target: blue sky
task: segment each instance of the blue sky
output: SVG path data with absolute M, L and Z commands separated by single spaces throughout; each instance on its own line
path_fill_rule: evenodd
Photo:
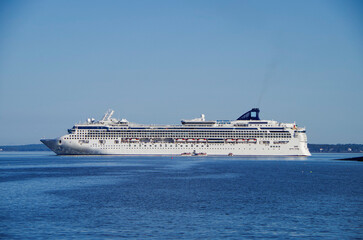
M 139 123 L 179 123 L 179 119 L 196 117 L 203 112 L 207 119 L 234 119 L 254 107 L 261 107 L 261 118 L 289 122 L 296 121 L 298 125 L 307 127 L 309 143 L 363 143 L 363 93 L 363 4 L 359 1 L 191 1 L 20 1 L 5 1 L 0 2 L 0 145 L 38 143 L 41 137 L 56 137 L 65 134 L 67 128 L 90 117 L 100 118 L 108 108 L 115 109 L 115 116 Z

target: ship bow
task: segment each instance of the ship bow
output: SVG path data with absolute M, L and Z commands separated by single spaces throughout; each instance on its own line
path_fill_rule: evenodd
M 40 141 L 51 150 L 57 154 L 58 154 L 57 151 L 58 146 L 57 142 L 58 144 L 58 139 L 41 139 Z

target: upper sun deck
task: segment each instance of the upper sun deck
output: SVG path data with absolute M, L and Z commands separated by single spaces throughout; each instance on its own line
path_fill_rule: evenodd
M 114 112 L 115 111 L 109 110 L 100 121 L 96 121 L 92 118 L 89 118 L 86 123 L 80 124 L 76 124 L 72 129 L 68 129 L 70 133 L 77 129 L 104 131 L 122 129 L 192 129 L 240 129 L 249 129 L 254 130 L 258 129 L 261 130 L 296 129 L 295 123 L 281 123 L 271 120 L 260 120 L 259 115 L 259 109 L 255 108 L 239 117 L 237 120 L 220 120 L 206 121 L 203 113 L 200 118 L 188 120 L 181 120 L 181 124 L 177 125 L 138 124 L 130 122 L 125 119 L 119 120 L 111 117 Z

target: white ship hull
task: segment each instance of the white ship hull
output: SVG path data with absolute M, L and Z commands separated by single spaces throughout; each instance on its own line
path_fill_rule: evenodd
M 203 155 L 266 156 L 311 156 L 307 146 L 307 140 L 305 129 L 296 127 L 295 123 L 280 123 L 268 120 L 260 120 L 258 114 L 260 109 L 253 109 L 232 122 L 227 120 L 205 121 L 205 115 L 200 118 L 189 120 L 182 120 L 182 125 L 145 125 L 130 123 L 125 119 L 119 120 L 111 118 L 113 111 L 109 111 L 102 120 L 96 122 L 92 119 L 88 119 L 87 123 L 79 124 L 68 130 L 69 134 L 55 139 L 45 139 L 41 140 L 46 146 L 59 155 L 192 155 Z
M 250 156 L 309 156 L 311 155 L 305 143 L 297 141 L 278 147 L 255 143 L 254 144 L 242 143 L 210 144 L 206 143 L 200 144 L 160 143 L 153 144 L 133 143 L 107 144 L 107 140 L 103 145 L 99 144 L 97 140 L 91 141 L 87 144 L 81 144 L 76 141 L 66 141 L 64 140 L 59 143 L 59 139 L 43 139 L 42 142 L 58 155 L 180 155 L 184 153 L 205 153 L 208 155 L 219 155 Z

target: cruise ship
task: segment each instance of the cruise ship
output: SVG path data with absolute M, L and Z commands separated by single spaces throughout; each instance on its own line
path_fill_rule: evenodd
M 299 127 L 294 123 L 281 123 L 271 120 L 260 120 L 258 108 L 254 108 L 234 120 L 206 120 L 203 113 L 200 118 L 188 120 L 182 120 L 180 125 L 145 125 L 130 122 L 124 119 L 119 120 L 111 117 L 115 111 L 109 110 L 100 121 L 90 118 L 84 124 L 77 124 L 68 130 L 68 134 L 54 139 L 41 139 L 41 142 L 58 155 L 183 155 L 187 156 L 192 155 L 259 156 L 311 156 L 307 144 L 306 128 Z

